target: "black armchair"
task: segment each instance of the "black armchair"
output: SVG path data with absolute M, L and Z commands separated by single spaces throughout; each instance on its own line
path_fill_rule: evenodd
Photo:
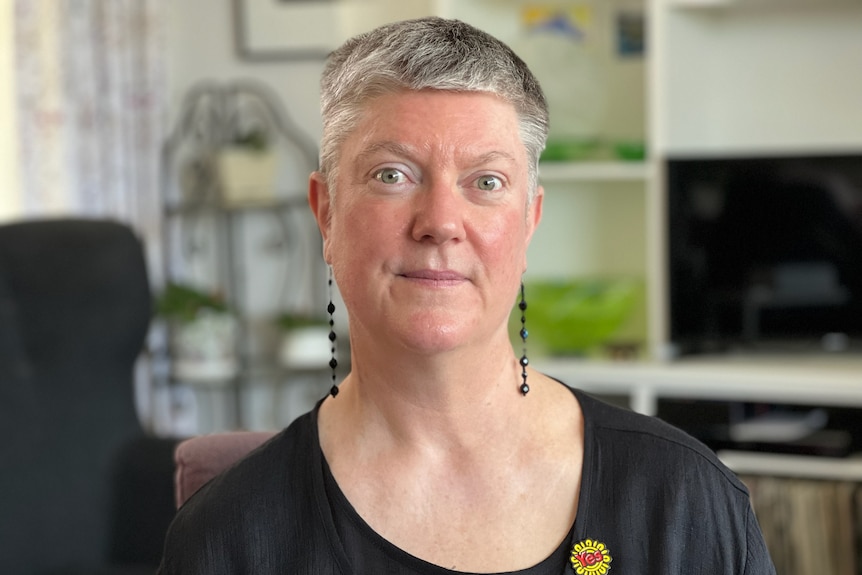
M 142 244 L 126 225 L 101 220 L 59 219 L 0 224 L 0 572 L 21 575 L 44 573 L 153 573 L 160 559 L 165 531 L 173 515 L 173 451 L 176 441 L 146 436 L 134 408 L 133 367 L 145 339 L 152 313 L 152 301 Z

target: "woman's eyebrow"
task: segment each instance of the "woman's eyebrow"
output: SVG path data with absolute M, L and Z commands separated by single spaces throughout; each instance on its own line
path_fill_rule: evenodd
M 363 149 L 356 156 L 357 160 L 361 161 L 380 152 L 388 152 L 399 157 L 412 158 L 414 154 L 409 146 L 393 141 L 383 141 L 373 143 Z
M 502 160 L 514 163 L 515 159 L 511 154 L 501 151 L 491 151 L 486 153 L 485 153 L 478 156 L 471 161 L 472 164 L 477 165 L 488 163 L 499 160 Z
M 415 153 L 410 147 L 395 141 L 386 140 L 388 141 L 374 142 L 357 154 L 357 160 L 361 161 L 380 152 L 387 152 L 399 157 L 410 159 L 414 157 Z M 510 154 L 506 152 L 497 150 L 493 150 L 478 155 L 474 157 L 468 157 L 466 161 L 460 162 L 473 166 L 477 166 L 495 161 L 502 160 L 509 162 L 514 162 L 515 158 Z

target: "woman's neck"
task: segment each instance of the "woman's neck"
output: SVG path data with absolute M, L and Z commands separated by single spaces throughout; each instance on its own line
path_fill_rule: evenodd
M 529 369 L 531 391 L 526 397 L 519 392 L 520 368 L 513 357 L 508 363 L 493 371 L 475 371 L 465 376 L 433 365 L 427 372 L 422 364 L 404 382 L 385 369 L 386 377 L 369 378 L 359 365 L 344 383 L 337 397 L 328 397 L 321 407 L 318 420 L 321 448 L 339 486 L 359 514 L 376 532 L 397 546 L 436 564 L 463 562 L 469 571 L 477 564 L 505 567 L 536 563 L 553 550 L 572 525 L 577 507 L 583 437 L 577 402 L 567 388 Z M 488 558 L 464 557 L 463 532 L 467 538 L 490 534 L 492 542 L 510 536 L 512 524 L 525 525 L 532 539 L 511 541 L 508 555 L 502 556 L 487 548 Z M 439 387 L 433 392 L 415 391 L 424 379 L 424 385 Z M 439 548 L 428 549 L 428 538 L 440 541 Z M 459 384 L 470 388 L 469 392 L 455 389 Z M 458 534 L 452 534 L 452 525 L 458 525 Z
M 354 408 L 360 413 L 375 412 L 394 431 L 408 432 L 413 428 L 426 425 L 450 427 L 456 430 L 462 420 L 468 430 L 476 427 L 475 420 L 487 410 L 497 419 L 509 404 L 517 403 L 521 407 L 525 399 L 519 391 L 520 367 L 507 337 L 504 333 L 483 343 L 480 347 L 466 346 L 453 350 L 431 353 L 407 349 L 394 349 L 357 339 L 351 341 L 351 372 L 342 385 L 342 392 L 353 396 Z

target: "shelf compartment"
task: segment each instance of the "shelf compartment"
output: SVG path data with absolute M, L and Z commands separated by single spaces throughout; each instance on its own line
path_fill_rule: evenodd
M 539 178 L 542 183 L 585 181 L 640 181 L 645 182 L 650 178 L 651 172 L 650 165 L 645 162 L 630 162 L 598 161 L 596 162 L 543 162 L 539 164 Z
M 855 456 L 844 458 L 823 457 L 804 455 L 793 455 L 745 451 L 723 450 L 717 453 L 720 460 L 737 474 L 744 475 L 762 475 L 808 479 L 862 482 L 862 458 Z

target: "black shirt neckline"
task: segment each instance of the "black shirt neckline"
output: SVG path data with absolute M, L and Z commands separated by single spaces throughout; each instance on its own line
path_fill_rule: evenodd
M 367 573 L 401 575 L 480 575 L 475 573 L 451 570 L 428 562 L 401 549 L 384 538 L 371 528 L 358 513 L 341 490 L 332 474 L 325 457 L 321 457 L 325 491 L 337 534 L 343 549 L 357 573 Z M 557 575 L 564 573 L 569 559 L 571 542 L 574 531 L 574 523 L 568 533 L 557 548 L 545 559 L 536 565 L 525 569 L 485 575 Z
M 418 569 L 415 573 L 423 575 L 475 575 L 449 570 L 424 561 L 400 549 L 372 530 L 358 514 L 346 498 L 338 486 L 321 450 L 318 429 L 318 416 L 320 407 L 327 396 L 320 400 L 311 413 L 315 438 L 312 458 L 314 473 L 319 474 L 319 480 L 314 483 L 322 488 L 316 494 L 319 512 L 323 516 L 325 527 L 333 547 L 334 556 L 344 574 L 360 573 L 351 568 L 351 550 L 347 550 L 338 527 L 344 524 L 344 518 L 333 504 L 340 496 L 347 507 L 348 514 L 352 512 L 354 519 L 358 519 L 382 545 L 397 556 L 401 556 L 410 564 L 416 560 Z M 556 571 L 544 571 L 548 573 L 571 573 L 570 554 L 575 542 L 585 539 L 592 487 L 589 478 L 592 474 L 594 464 L 593 427 L 593 415 L 588 408 L 591 398 L 579 390 L 571 387 L 556 379 L 573 394 L 581 409 L 584 428 L 582 475 L 576 518 L 568 536 L 549 558 L 530 569 L 538 568 L 553 557 L 561 557 L 562 561 Z M 496 575 L 537 575 L 544 572 L 540 571 L 532 572 L 527 570 L 504 573 Z M 411 571 L 391 571 L 392 575 Z

